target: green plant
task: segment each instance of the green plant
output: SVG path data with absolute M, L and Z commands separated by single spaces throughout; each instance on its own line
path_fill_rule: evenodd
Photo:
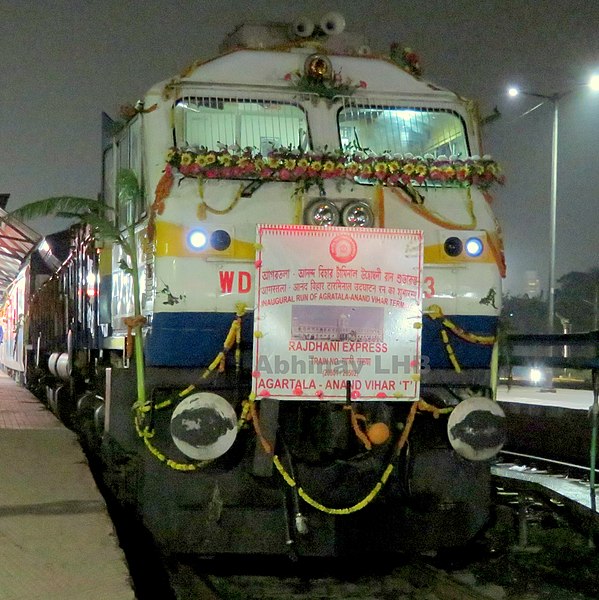
M 132 277 L 133 287 L 135 319 L 141 316 L 141 307 L 137 257 L 137 245 L 134 224 L 130 224 L 124 231 L 115 225 L 112 215 L 113 209 L 99 200 L 73 196 L 58 196 L 36 201 L 15 209 L 8 216 L 25 221 L 53 215 L 59 217 L 73 219 L 81 225 L 89 225 L 96 238 L 118 245 L 122 250 L 125 257 L 120 263 L 121 269 Z M 117 176 L 117 190 L 119 203 L 135 206 L 143 199 L 135 173 L 128 169 L 122 169 Z M 137 406 L 145 404 L 145 371 L 143 355 L 143 344 L 141 322 L 132 327 L 135 333 L 135 352 L 137 387 Z

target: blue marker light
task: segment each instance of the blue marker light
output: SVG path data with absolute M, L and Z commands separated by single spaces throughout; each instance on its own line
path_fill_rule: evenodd
M 223 251 L 227 249 L 231 246 L 231 237 L 227 231 L 223 230 L 215 230 L 210 237 L 210 244 L 215 250 L 219 251 Z
M 467 240 L 465 244 L 465 249 L 467 254 L 472 257 L 477 257 L 481 255 L 483 251 L 483 243 L 479 238 L 473 237 Z

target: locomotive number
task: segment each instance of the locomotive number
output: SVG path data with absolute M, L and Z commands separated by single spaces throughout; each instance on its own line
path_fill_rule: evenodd
M 435 294 L 435 281 L 433 277 L 429 276 L 424 279 L 425 288 L 424 286 L 423 294 L 425 298 L 432 298 Z
M 219 271 L 219 280 L 221 292 L 223 294 L 229 294 L 234 292 L 240 294 L 245 294 L 250 292 L 252 282 L 250 273 L 246 271 Z

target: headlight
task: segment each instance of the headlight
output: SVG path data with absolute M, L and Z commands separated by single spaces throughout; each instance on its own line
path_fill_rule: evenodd
M 340 222 L 340 214 L 338 209 L 335 204 L 327 200 L 318 200 L 306 208 L 304 215 L 304 222 L 309 225 L 332 226 L 337 226 Z
M 191 249 L 196 250 L 200 250 L 204 249 L 207 243 L 208 239 L 206 234 L 204 230 L 198 229 L 194 229 L 189 232 L 187 237 L 187 241 Z
M 460 238 L 455 237 L 447 238 L 444 244 L 444 249 L 447 255 L 452 257 L 456 257 L 460 255 L 463 249 L 463 244 Z
M 342 221 L 345 226 L 352 227 L 372 227 L 374 223 L 374 215 L 369 205 L 364 202 L 351 202 L 343 208 L 342 217 Z
M 467 254 L 472 257 L 476 257 L 480 256 L 483 251 L 483 243 L 480 238 L 475 237 L 471 237 L 466 241 L 465 245 L 465 249 Z

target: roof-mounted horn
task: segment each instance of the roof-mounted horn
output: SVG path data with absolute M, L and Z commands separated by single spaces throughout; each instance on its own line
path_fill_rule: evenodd
M 322 17 L 319 24 L 322 32 L 328 35 L 337 35 L 343 32 L 345 28 L 346 22 L 344 16 L 337 12 L 329 12 Z
M 293 34 L 299 37 L 305 38 L 309 37 L 313 34 L 315 27 L 314 22 L 310 19 L 306 17 L 300 17 L 291 24 L 291 30 Z

